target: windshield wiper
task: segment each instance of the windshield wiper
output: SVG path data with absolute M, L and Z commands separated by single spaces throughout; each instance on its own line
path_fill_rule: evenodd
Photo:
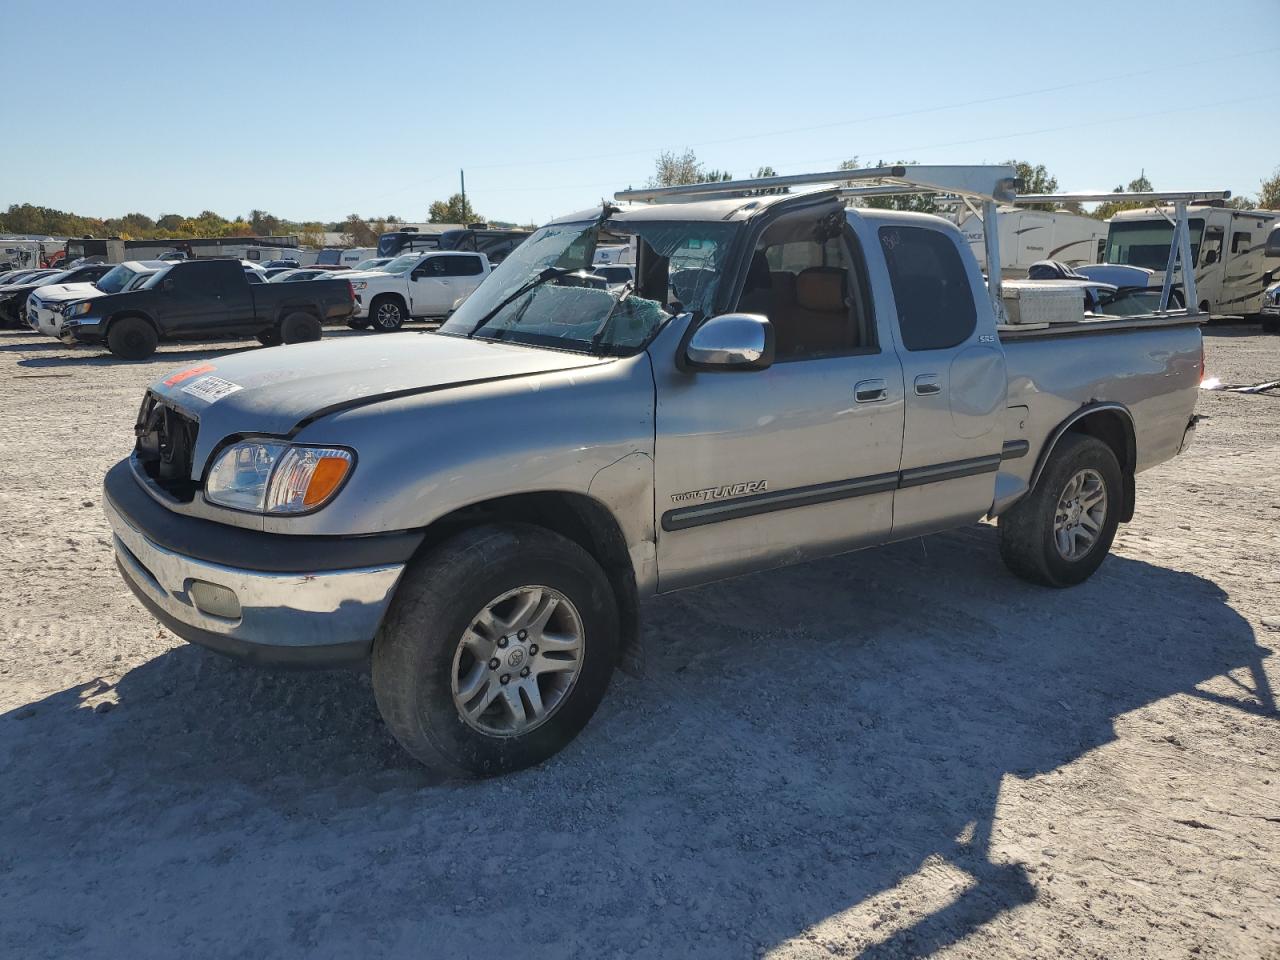
M 628 280 L 615 296 L 614 303 L 593 334 L 590 341 L 592 352 L 598 352 L 602 341 L 610 329 L 612 320 L 619 306 L 633 294 L 635 285 L 633 280 Z
M 547 267 L 536 276 L 522 285 L 515 291 L 482 316 L 480 320 L 468 331 L 467 336 L 473 336 L 502 310 L 515 300 L 539 286 L 550 281 L 574 272 L 570 269 Z

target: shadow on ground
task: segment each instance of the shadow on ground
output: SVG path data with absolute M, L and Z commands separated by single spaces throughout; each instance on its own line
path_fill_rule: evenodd
M 1116 718 L 1239 667 L 1253 678 L 1230 705 L 1256 714 L 1276 715 L 1252 632 L 1215 585 L 1195 576 L 1113 556 L 1091 582 L 1067 592 L 1038 589 L 1012 579 L 995 560 L 994 530 L 984 526 L 691 591 L 649 605 L 649 678 L 620 678 L 593 724 L 560 758 L 536 770 L 485 783 L 434 783 L 402 755 L 381 726 L 363 674 L 265 674 L 183 646 L 129 671 L 113 690 L 94 680 L 0 717 L 0 874 L 11 893 L 0 902 L 0 944 L 61 954 L 88 944 L 105 955 L 153 955 L 189 947 L 206 954 L 391 955 L 487 956 L 516 948 L 527 957 L 613 956 L 616 951 L 732 958 L 781 943 L 892 888 L 930 863 L 945 863 L 973 881 L 951 903 L 867 937 L 854 956 L 925 956 L 1038 895 L 1026 865 L 993 857 L 987 845 L 1002 781 L 1044 775 L 1113 740 Z M 117 708 L 97 714 L 90 705 L 113 695 Z

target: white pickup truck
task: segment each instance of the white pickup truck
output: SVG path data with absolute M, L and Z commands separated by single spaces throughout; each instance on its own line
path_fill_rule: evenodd
M 492 270 L 489 260 L 483 253 L 431 251 L 411 253 L 398 257 L 376 270 L 342 275 L 352 283 L 356 298 L 357 313 L 347 322 L 354 329 L 372 328 L 378 332 L 397 331 L 408 319 L 444 319 L 479 286 Z

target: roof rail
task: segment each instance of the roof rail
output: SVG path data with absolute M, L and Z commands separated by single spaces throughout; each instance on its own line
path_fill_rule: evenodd
M 1125 202 L 1139 202 L 1198 203 L 1216 200 L 1228 200 L 1233 195 L 1229 189 L 1217 191 L 1153 191 L 1097 193 L 1026 194 L 1017 196 L 1012 202 L 1018 204 L 1064 203 L 1069 202 L 1083 203 L 1120 201 Z
M 738 197 L 759 191 L 780 192 L 782 188 L 801 186 L 828 186 L 840 190 L 842 196 L 877 195 L 912 193 L 947 193 L 984 201 L 1011 202 L 1015 196 L 1018 183 L 1015 169 L 1008 165 L 895 165 L 893 166 L 832 171 L 624 190 L 615 193 L 615 200 L 673 202 Z

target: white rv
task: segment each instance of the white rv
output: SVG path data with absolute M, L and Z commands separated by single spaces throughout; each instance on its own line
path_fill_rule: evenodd
M 1280 211 L 1234 209 L 1223 206 L 1192 205 L 1188 211 L 1191 259 L 1195 266 L 1196 288 L 1200 311 L 1215 315 L 1249 316 L 1261 313 L 1263 294 L 1274 269 L 1263 256 L 1267 236 L 1280 221 Z M 1173 227 L 1173 209 L 1155 207 L 1118 212 L 1110 221 L 1103 262 L 1137 266 L 1155 271 L 1151 284 L 1162 284 Z
M 1007 278 L 1025 278 L 1032 263 L 1045 260 L 1057 261 L 1073 267 L 1098 262 L 1100 249 L 1107 235 L 1107 224 L 1093 218 L 1061 211 L 1047 211 L 1023 209 L 1015 206 L 1000 206 L 999 211 L 1001 264 L 1003 276 Z M 970 213 L 959 220 L 958 225 L 983 269 L 987 269 L 985 258 L 985 233 L 982 218 Z

